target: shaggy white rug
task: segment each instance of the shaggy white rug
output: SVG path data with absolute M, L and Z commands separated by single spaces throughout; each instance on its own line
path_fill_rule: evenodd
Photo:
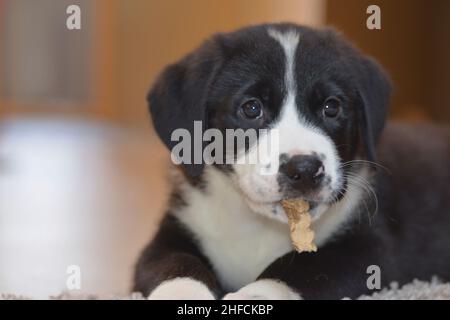
M 386 288 L 370 296 L 361 296 L 358 300 L 450 300 L 450 283 L 441 283 L 436 278 L 429 282 L 420 281 L 416 280 L 409 284 L 399 287 L 397 283 L 391 283 L 390 288 Z M 50 296 L 49 299 L 54 300 L 141 300 L 145 298 L 139 294 L 132 294 L 126 297 L 112 296 L 86 295 L 79 295 L 63 293 L 57 296 Z M 29 297 L 19 296 L 12 294 L 0 294 L 0 300 L 30 299 Z

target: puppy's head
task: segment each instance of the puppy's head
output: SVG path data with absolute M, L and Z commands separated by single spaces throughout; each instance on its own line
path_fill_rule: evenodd
M 171 140 L 173 131 L 180 128 L 194 135 L 194 121 L 201 121 L 201 129 L 205 130 L 213 128 L 225 136 L 227 129 L 266 129 L 265 133 L 258 134 L 256 141 L 230 150 L 226 145 L 227 155 L 231 152 L 235 161 L 257 151 L 276 131 L 277 153 L 271 153 L 269 161 L 250 163 L 239 161 L 228 165 L 214 164 L 220 170 L 224 170 L 239 189 L 253 211 L 273 217 L 284 217 L 280 212 L 279 201 L 284 198 L 304 198 L 314 206 L 331 204 L 345 195 L 348 172 L 354 167 L 345 165 L 349 161 L 356 158 L 374 159 L 376 142 L 383 128 L 388 106 L 390 87 L 387 77 L 376 63 L 362 54 L 332 29 L 319 30 L 289 24 L 259 25 L 230 33 L 216 35 L 191 54 L 165 69 L 148 96 L 154 126 L 164 143 L 171 149 L 179 142 Z M 197 176 L 203 173 L 205 162 L 194 164 L 184 164 L 183 168 L 188 176 Z M 206 142 L 193 139 L 190 148 L 204 150 Z M 272 174 L 263 173 L 269 167 Z M 225 143 L 225 137 L 220 143 Z

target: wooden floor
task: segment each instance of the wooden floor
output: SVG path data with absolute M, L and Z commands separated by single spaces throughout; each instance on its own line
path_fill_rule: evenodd
M 67 267 L 74 264 L 81 268 L 81 292 L 108 294 L 122 294 L 129 291 L 133 265 L 139 252 L 154 232 L 161 215 L 167 194 L 165 178 L 168 154 L 150 131 L 138 132 L 101 123 L 61 119 L 25 119 L 3 120 L 0 125 L 0 293 L 17 293 L 44 299 L 48 295 L 57 294 L 66 289 Z

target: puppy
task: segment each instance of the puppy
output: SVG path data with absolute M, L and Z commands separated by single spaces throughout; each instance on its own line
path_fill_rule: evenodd
M 167 213 L 156 236 L 144 250 L 136 266 L 134 289 L 154 299 L 337 299 L 371 293 L 374 286 L 367 284 L 372 270 L 379 270 L 377 289 L 395 281 L 405 283 L 416 278 L 428 280 L 435 275 L 445 280 L 450 278 L 450 223 L 448 155 L 448 130 L 424 127 L 419 129 L 401 125 L 389 128 L 382 140 L 378 157 L 376 147 L 383 130 L 389 102 L 391 87 L 387 76 L 377 63 L 362 54 L 333 29 L 318 30 L 292 24 L 265 24 L 246 28 L 227 34 L 217 34 L 192 53 L 165 69 L 150 92 L 148 99 L 155 130 L 170 150 L 177 146 L 171 135 L 177 128 L 193 134 L 195 121 L 201 121 L 202 130 L 215 128 L 225 135 L 227 129 L 265 129 L 278 135 L 278 153 L 264 163 L 199 163 L 187 162 L 173 169 L 173 190 Z M 279 202 L 286 198 L 302 198 L 310 203 L 318 253 L 297 253 L 293 251 L 286 216 Z M 256 143 L 231 150 L 236 160 L 251 152 L 266 139 L 267 135 L 259 135 Z M 206 148 L 205 143 L 194 143 L 191 148 Z M 272 169 L 273 174 L 263 174 L 263 166 Z

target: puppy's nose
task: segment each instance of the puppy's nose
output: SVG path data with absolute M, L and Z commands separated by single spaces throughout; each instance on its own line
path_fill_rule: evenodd
M 323 163 L 317 156 L 313 155 L 297 155 L 292 157 L 285 163 L 280 166 L 280 172 L 284 174 L 291 182 L 292 184 L 296 185 L 301 186 L 302 189 L 307 188 L 312 188 L 318 185 L 323 179 L 325 175 Z

